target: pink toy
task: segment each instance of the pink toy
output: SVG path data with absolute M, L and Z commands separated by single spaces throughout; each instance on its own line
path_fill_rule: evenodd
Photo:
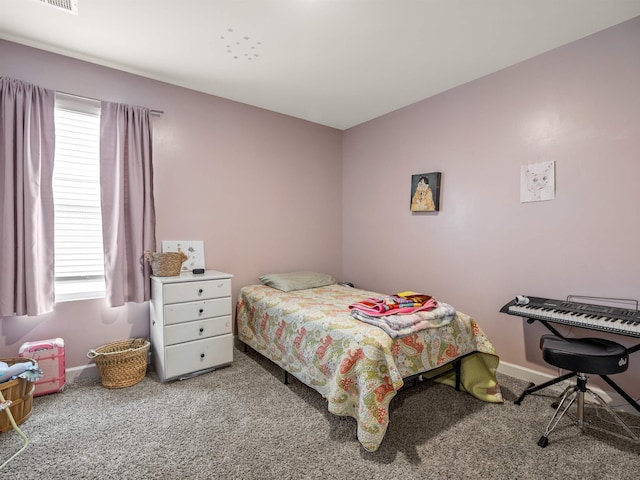
M 36 381 L 34 396 L 38 396 L 57 392 L 63 389 L 66 383 L 65 360 L 65 353 L 64 340 L 61 338 L 55 338 L 41 341 L 27 342 L 20 347 L 18 355 L 21 357 L 31 358 L 35 360 L 44 374 L 40 379 Z

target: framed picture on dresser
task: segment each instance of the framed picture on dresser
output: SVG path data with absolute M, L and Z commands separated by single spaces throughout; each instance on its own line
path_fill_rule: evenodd
M 205 269 L 204 242 L 200 240 L 195 241 L 167 240 L 162 240 L 162 252 L 182 252 L 187 256 L 187 260 L 183 262 L 181 270 L 183 272 L 189 272 L 199 268 Z

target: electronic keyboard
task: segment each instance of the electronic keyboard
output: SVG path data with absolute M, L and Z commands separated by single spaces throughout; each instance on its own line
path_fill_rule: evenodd
M 519 296 L 502 307 L 500 312 L 516 316 L 596 330 L 628 336 L 640 338 L 640 314 L 638 310 L 584 303 L 566 300 L 558 300 L 536 297 Z

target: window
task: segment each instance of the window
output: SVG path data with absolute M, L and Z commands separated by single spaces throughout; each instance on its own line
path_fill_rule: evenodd
M 57 93 L 55 109 L 55 155 L 53 177 L 54 211 L 55 217 L 55 282 L 56 302 L 62 301 L 104 297 L 105 290 L 100 190 L 99 148 L 100 144 L 100 102 L 68 95 Z

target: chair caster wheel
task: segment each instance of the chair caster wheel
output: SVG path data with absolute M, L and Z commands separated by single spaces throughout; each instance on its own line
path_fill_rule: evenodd
M 547 437 L 546 436 L 542 436 L 539 440 L 538 442 L 538 446 L 542 447 L 540 448 L 544 448 L 548 445 L 549 441 Z

